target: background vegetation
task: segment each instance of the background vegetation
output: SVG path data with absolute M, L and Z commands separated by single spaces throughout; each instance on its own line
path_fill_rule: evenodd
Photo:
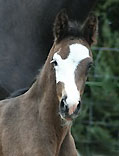
M 82 106 L 82 110 L 79 116 L 74 123 L 72 130 L 76 143 L 78 149 L 83 156 L 94 156 L 98 155 L 103 156 L 119 156 L 119 0 L 101 0 L 98 4 L 95 9 L 95 13 L 99 16 L 99 33 L 98 37 L 99 39 L 98 44 L 94 47 L 92 49 L 94 57 L 94 66 L 91 70 L 89 76 L 88 81 L 86 84 L 85 92 L 82 100 L 83 102 Z

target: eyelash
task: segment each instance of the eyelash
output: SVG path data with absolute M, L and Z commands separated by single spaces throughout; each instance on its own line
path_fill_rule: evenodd
M 58 64 L 56 60 L 52 60 L 51 63 L 55 66 L 59 65 Z
M 88 65 L 87 69 L 89 69 L 93 66 L 93 62 L 90 62 Z
M 86 74 L 87 75 L 89 71 L 93 64 L 93 62 L 91 62 L 87 65 Z

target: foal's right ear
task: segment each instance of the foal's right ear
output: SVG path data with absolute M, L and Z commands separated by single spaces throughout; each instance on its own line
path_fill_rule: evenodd
M 53 32 L 56 43 L 57 42 L 63 39 L 66 33 L 67 33 L 68 27 L 68 17 L 65 9 L 62 10 L 57 14 L 54 24 Z

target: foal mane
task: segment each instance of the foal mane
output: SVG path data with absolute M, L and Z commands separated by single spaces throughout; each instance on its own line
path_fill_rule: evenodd
M 79 22 L 75 21 L 73 21 L 69 20 L 68 16 L 65 9 L 61 10 L 57 16 L 55 21 L 53 31 L 54 37 L 56 40 L 56 42 L 59 42 L 64 39 L 70 37 L 77 38 L 81 38 L 82 35 L 81 30 L 81 26 Z
M 68 30 L 66 36 L 66 37 L 70 37 L 79 38 L 82 36 L 81 30 L 81 26 L 80 23 L 79 23 L 76 21 L 69 21 L 68 25 L 69 24 Z
M 59 36 L 61 37 L 57 40 L 59 41 L 57 42 L 59 42 L 64 39 L 67 38 L 71 37 L 74 38 L 81 38 L 82 36 L 81 30 L 81 26 L 80 23 L 79 23 L 76 21 L 69 21 L 68 23 L 68 27 L 66 28 L 68 28 L 65 32 L 64 30 L 64 34 L 63 32 L 61 36 L 60 35 L 60 33 L 59 35 L 57 34 Z M 58 24 L 57 27 L 59 27 Z

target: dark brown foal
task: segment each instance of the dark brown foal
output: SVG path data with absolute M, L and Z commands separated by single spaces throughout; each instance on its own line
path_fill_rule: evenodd
M 24 94 L 15 98 L 4 100 L 0 102 L 0 156 L 77 156 L 77 152 L 73 138 L 70 131 L 71 127 L 72 120 L 77 117 L 80 111 L 81 101 L 81 97 L 83 92 L 88 70 L 90 65 L 92 64 L 92 54 L 90 48 L 90 46 L 94 43 L 96 39 L 97 23 L 97 19 L 94 15 L 90 15 L 82 27 L 80 28 L 78 24 L 74 22 L 69 21 L 68 17 L 65 11 L 61 11 L 57 16 L 54 25 L 54 34 L 55 40 L 53 46 L 45 63 L 41 72 L 38 76 L 37 79 L 30 89 Z

